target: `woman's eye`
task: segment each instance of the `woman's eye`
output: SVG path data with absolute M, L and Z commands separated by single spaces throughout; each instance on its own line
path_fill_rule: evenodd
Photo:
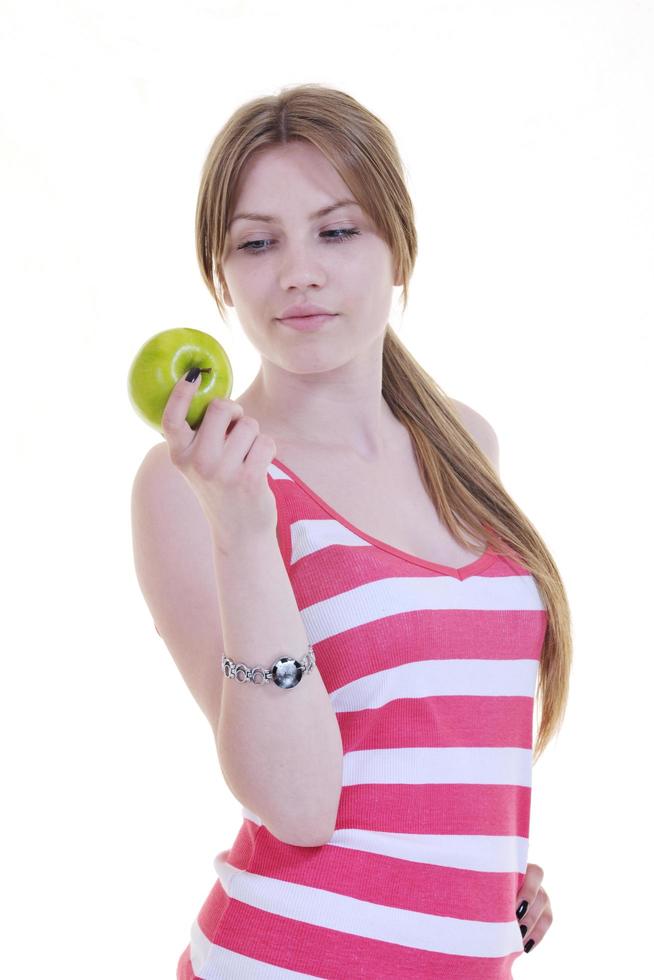
M 332 236 L 330 235 L 339 236 L 332 238 L 329 237 L 325 240 L 335 242 L 343 242 L 361 233 L 358 228 L 343 228 L 322 232 L 321 235 Z M 258 254 L 270 250 L 266 248 L 254 248 L 253 246 L 267 244 L 273 240 L 257 240 L 250 241 L 238 246 L 236 250 L 243 250 L 251 254 Z

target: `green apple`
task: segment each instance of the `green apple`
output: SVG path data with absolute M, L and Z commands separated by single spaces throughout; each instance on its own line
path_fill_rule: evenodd
M 215 338 L 205 332 L 190 328 L 174 328 L 155 334 L 141 346 L 131 365 L 128 376 L 128 393 L 133 406 L 142 419 L 162 434 L 161 423 L 163 412 L 174 385 L 193 367 L 199 367 L 202 373 L 185 419 L 192 429 L 198 429 L 208 405 L 215 397 L 228 398 L 232 391 L 233 373 L 229 359 L 225 351 Z

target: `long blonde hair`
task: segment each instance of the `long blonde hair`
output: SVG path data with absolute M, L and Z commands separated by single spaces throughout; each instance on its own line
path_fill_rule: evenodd
M 223 259 L 228 226 L 241 173 L 254 152 L 303 140 L 318 148 L 332 164 L 389 245 L 402 281 L 402 303 L 406 310 L 409 282 L 417 256 L 417 237 L 412 203 L 405 184 L 403 166 L 392 135 L 384 123 L 347 93 L 314 83 L 281 89 L 280 94 L 255 99 L 237 108 L 213 141 L 203 167 L 196 208 L 196 250 L 202 276 L 216 302 L 221 318 L 225 318 Z M 498 554 L 516 559 L 532 573 L 549 616 L 539 665 L 536 701 L 540 708 L 534 763 L 561 725 L 567 703 L 572 655 L 570 610 L 562 580 L 552 556 L 531 522 L 510 496 L 489 461 L 458 418 L 448 397 L 414 358 L 387 323 L 383 348 L 382 395 L 394 414 L 409 431 L 421 476 L 438 514 L 456 541 L 464 548 L 470 548 L 470 538 L 484 550 L 488 545 Z

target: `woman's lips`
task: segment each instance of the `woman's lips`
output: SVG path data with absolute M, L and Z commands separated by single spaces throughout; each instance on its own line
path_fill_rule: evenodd
M 323 314 L 300 317 L 291 317 L 280 319 L 281 322 L 296 330 L 305 331 L 310 331 L 319 329 L 322 325 L 334 319 L 339 314 Z

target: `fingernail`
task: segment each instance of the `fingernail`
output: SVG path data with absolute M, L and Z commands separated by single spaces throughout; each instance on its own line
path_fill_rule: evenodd
M 523 938 L 524 938 L 528 928 L 525 924 L 521 924 L 520 926 L 520 930 Z
M 525 952 L 527 953 L 531 950 L 534 945 L 535 944 L 533 939 L 530 939 L 527 943 L 524 948 Z
M 523 900 L 517 910 L 516 913 L 518 920 L 522 918 L 526 912 L 528 907 L 528 902 L 525 900 Z
M 191 383 L 195 382 L 198 377 L 200 373 L 200 369 L 197 367 L 193 367 L 195 368 L 190 369 L 186 376 L 186 380 Z

